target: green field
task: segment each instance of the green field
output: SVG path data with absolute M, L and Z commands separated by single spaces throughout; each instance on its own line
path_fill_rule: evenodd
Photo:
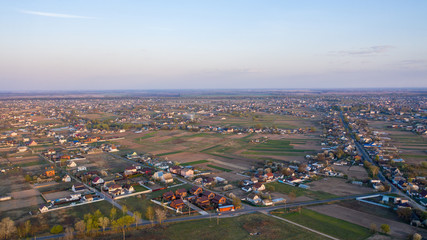
M 321 200 L 335 198 L 339 196 L 332 194 L 320 191 L 314 191 L 297 187 L 292 186 L 285 184 L 276 182 L 266 183 L 266 187 L 271 186 L 273 186 L 275 190 L 273 192 L 283 193 L 284 194 L 288 194 L 292 192 L 295 193 L 296 198 L 297 197 L 302 196 L 306 196 L 316 200 Z
M 274 215 L 285 218 L 289 220 L 300 224 L 313 229 L 335 237 L 342 239 L 354 240 L 358 240 L 365 239 L 372 235 L 369 229 L 346 221 L 318 213 L 314 211 L 306 209 L 302 209 L 300 213 L 296 212 L 292 213 L 274 213 Z
M 185 152 L 183 151 L 172 151 L 174 152 L 169 152 L 165 153 L 157 154 L 157 156 L 163 156 L 175 154 Z
M 133 139 L 133 141 L 137 143 L 141 141 L 142 140 L 150 138 L 155 136 L 156 134 L 156 132 L 152 132 L 148 133 L 141 137 Z
M 229 169 L 228 169 L 213 165 L 208 164 L 207 166 L 211 168 L 217 169 L 222 171 L 229 172 L 234 171 Z
M 218 224 L 216 218 L 193 221 L 188 221 L 170 224 L 160 227 L 129 232 L 126 239 L 140 239 L 143 235 L 145 239 L 168 239 L 181 240 L 194 239 L 215 240 L 219 239 L 224 240 L 232 240 L 261 239 L 272 240 L 278 239 L 299 240 L 303 239 L 318 240 L 327 238 L 283 221 L 259 213 L 257 214 L 243 215 L 238 217 L 228 218 L 220 218 Z M 120 234 L 112 235 L 110 239 L 115 239 L 122 238 Z M 256 233 L 257 231 L 259 235 L 250 236 L 250 233 Z
M 133 186 L 136 192 L 140 192 L 144 191 L 149 190 L 149 189 L 140 185 L 137 185 Z
M 207 160 L 200 160 L 196 161 L 188 162 L 180 164 L 182 166 L 188 166 L 200 164 L 210 162 Z
M 244 152 L 241 154 L 256 155 L 270 155 L 279 156 L 283 155 L 288 156 L 305 156 L 309 152 L 315 151 L 313 150 L 308 150 L 296 149 L 290 144 L 305 144 L 308 140 L 300 139 L 293 139 L 291 140 L 269 140 L 266 142 L 257 144 L 247 149 L 249 150 Z

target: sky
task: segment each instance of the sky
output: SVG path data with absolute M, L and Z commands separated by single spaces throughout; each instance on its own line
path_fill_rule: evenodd
M 66 1 L 34 0 L 0 1 L 0 91 L 65 90 L 177 89 L 302 88 L 427 88 L 427 1 L 377 0 L 298 0 L 268 0 L 264 1 L 256 0 L 170 0 L 80 0 Z

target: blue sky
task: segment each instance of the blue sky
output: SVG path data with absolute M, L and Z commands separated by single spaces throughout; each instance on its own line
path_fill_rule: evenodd
M 23 1 L 0 1 L 0 82 L 2 91 L 33 90 L 67 90 L 217 88 L 336 88 L 397 87 L 427 87 L 427 1 L 360 0 L 334 1 L 261 1 L 257 0 L 219 1 L 113 1 L 107 0 L 73 1 L 23 0 Z

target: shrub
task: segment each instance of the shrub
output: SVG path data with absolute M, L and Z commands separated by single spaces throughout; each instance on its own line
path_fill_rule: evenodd
M 51 228 L 50 232 L 53 234 L 58 234 L 62 232 L 63 231 L 63 227 L 60 225 L 55 225 Z

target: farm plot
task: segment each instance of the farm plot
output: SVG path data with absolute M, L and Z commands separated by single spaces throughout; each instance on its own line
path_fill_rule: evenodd
M 285 213 L 280 214 L 276 213 L 274 214 L 305 226 L 327 234 L 341 239 L 358 240 L 365 239 L 372 235 L 368 228 L 357 225 L 351 222 L 344 221 L 340 219 L 319 213 L 312 210 L 306 209 L 302 209 L 301 212 Z M 328 211 L 336 211 L 331 209 Z
M 330 178 L 324 178 L 321 180 L 310 183 L 308 185 L 313 189 L 324 192 L 340 196 L 344 196 L 361 194 L 374 192 L 374 189 L 370 188 L 347 183 L 345 179 L 329 177 Z

